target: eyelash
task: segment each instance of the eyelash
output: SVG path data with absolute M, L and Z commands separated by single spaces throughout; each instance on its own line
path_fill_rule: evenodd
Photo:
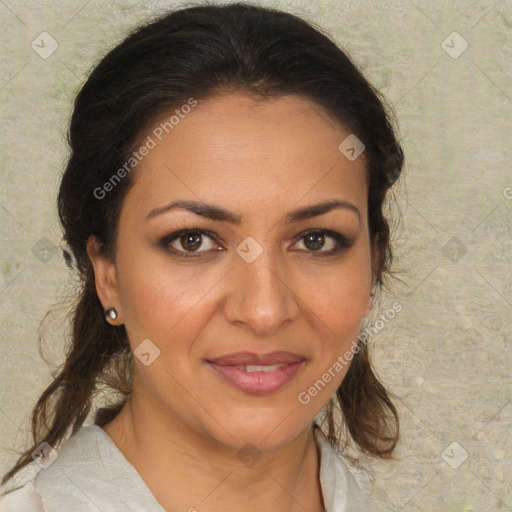
M 174 240 L 179 239 L 182 235 L 193 234 L 197 234 L 202 236 L 206 235 L 218 244 L 218 237 L 212 232 L 195 226 L 192 228 L 181 229 L 166 236 L 158 243 L 165 249 L 178 257 L 187 258 L 195 258 L 200 257 L 202 253 L 211 253 L 211 251 L 181 251 L 169 246 Z M 333 238 L 338 246 L 328 251 L 305 251 L 314 257 L 325 257 L 334 256 L 341 252 L 350 248 L 353 246 L 354 241 L 348 239 L 344 236 L 337 232 L 321 228 L 323 229 L 311 229 L 303 232 L 295 237 L 295 243 L 305 238 L 309 235 L 318 234 Z

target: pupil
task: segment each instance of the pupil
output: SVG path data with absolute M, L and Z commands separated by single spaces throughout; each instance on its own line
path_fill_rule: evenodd
M 182 235 L 181 240 L 182 245 L 185 249 L 189 250 L 194 251 L 200 247 L 201 243 L 200 235 L 198 234 L 184 234 L 186 235 Z
M 322 248 L 324 241 L 324 236 L 321 234 L 312 234 L 307 236 L 306 242 L 306 246 L 311 249 L 313 250 L 317 250 Z M 310 243 L 308 247 L 308 241 L 312 241 L 312 245 Z

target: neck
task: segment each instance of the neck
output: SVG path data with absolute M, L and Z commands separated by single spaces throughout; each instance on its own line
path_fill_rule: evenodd
M 134 466 L 156 499 L 165 510 L 171 511 L 228 512 L 242 509 L 247 512 L 264 510 L 268 512 L 324 512 L 319 479 L 319 459 L 311 425 L 291 441 L 275 450 L 260 452 L 253 452 L 254 458 L 222 445 L 208 436 L 176 421 L 158 421 L 158 416 L 149 413 L 146 400 L 143 404 L 133 394 L 116 418 L 102 427 L 130 463 Z

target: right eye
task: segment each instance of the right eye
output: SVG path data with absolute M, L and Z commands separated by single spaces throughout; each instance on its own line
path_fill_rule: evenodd
M 220 249 L 213 249 L 214 245 L 217 245 L 214 240 L 215 236 L 204 230 L 183 229 L 166 236 L 161 240 L 160 244 L 165 248 L 172 252 L 184 257 L 196 257 L 196 255 L 191 253 L 204 253 Z

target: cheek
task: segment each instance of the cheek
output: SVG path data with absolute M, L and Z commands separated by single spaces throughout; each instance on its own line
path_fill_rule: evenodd
M 353 253 L 346 261 L 331 272 L 318 273 L 314 279 L 308 278 L 309 283 L 314 283 L 313 287 L 308 288 L 304 286 L 304 302 L 306 306 L 305 311 L 309 308 L 311 321 L 316 334 L 317 346 L 315 350 L 316 358 L 316 364 L 311 368 L 310 383 L 320 378 L 327 388 L 320 395 L 326 396 L 335 391 L 344 377 L 352 361 L 352 354 L 356 349 L 362 321 L 368 306 L 371 281 L 371 271 L 369 253 L 365 249 Z
M 365 251 L 359 251 L 354 253 L 341 265 L 334 267 L 329 273 L 324 269 L 308 275 L 304 274 L 305 281 L 302 287 L 305 306 L 310 308 L 315 315 L 329 328 L 331 333 L 341 333 L 348 329 L 359 328 L 362 317 L 365 315 L 368 304 L 371 285 L 371 273 L 370 260 Z
M 337 278 L 332 278 L 329 282 L 328 293 L 309 296 L 310 303 L 314 305 L 312 319 L 316 341 L 315 356 L 310 368 L 304 379 L 305 384 L 301 389 L 297 397 L 299 403 L 308 406 L 311 415 L 315 416 L 320 412 L 328 400 L 338 389 L 346 375 L 353 360 L 357 347 L 362 318 L 367 300 L 364 280 L 360 281 L 353 279 L 349 285 L 343 275 L 338 274 Z
M 192 272 L 184 266 L 172 265 L 165 256 L 142 252 L 138 254 L 134 251 L 125 251 L 118 262 L 118 274 L 119 290 L 124 322 L 132 344 L 136 344 L 137 340 L 146 338 L 154 339 L 156 343 L 175 338 L 175 333 L 183 331 L 184 327 L 191 336 L 195 335 L 194 326 L 198 330 L 202 322 L 197 315 L 206 317 L 210 314 L 206 307 L 208 300 L 207 293 L 214 287 L 217 280 L 211 272 Z

